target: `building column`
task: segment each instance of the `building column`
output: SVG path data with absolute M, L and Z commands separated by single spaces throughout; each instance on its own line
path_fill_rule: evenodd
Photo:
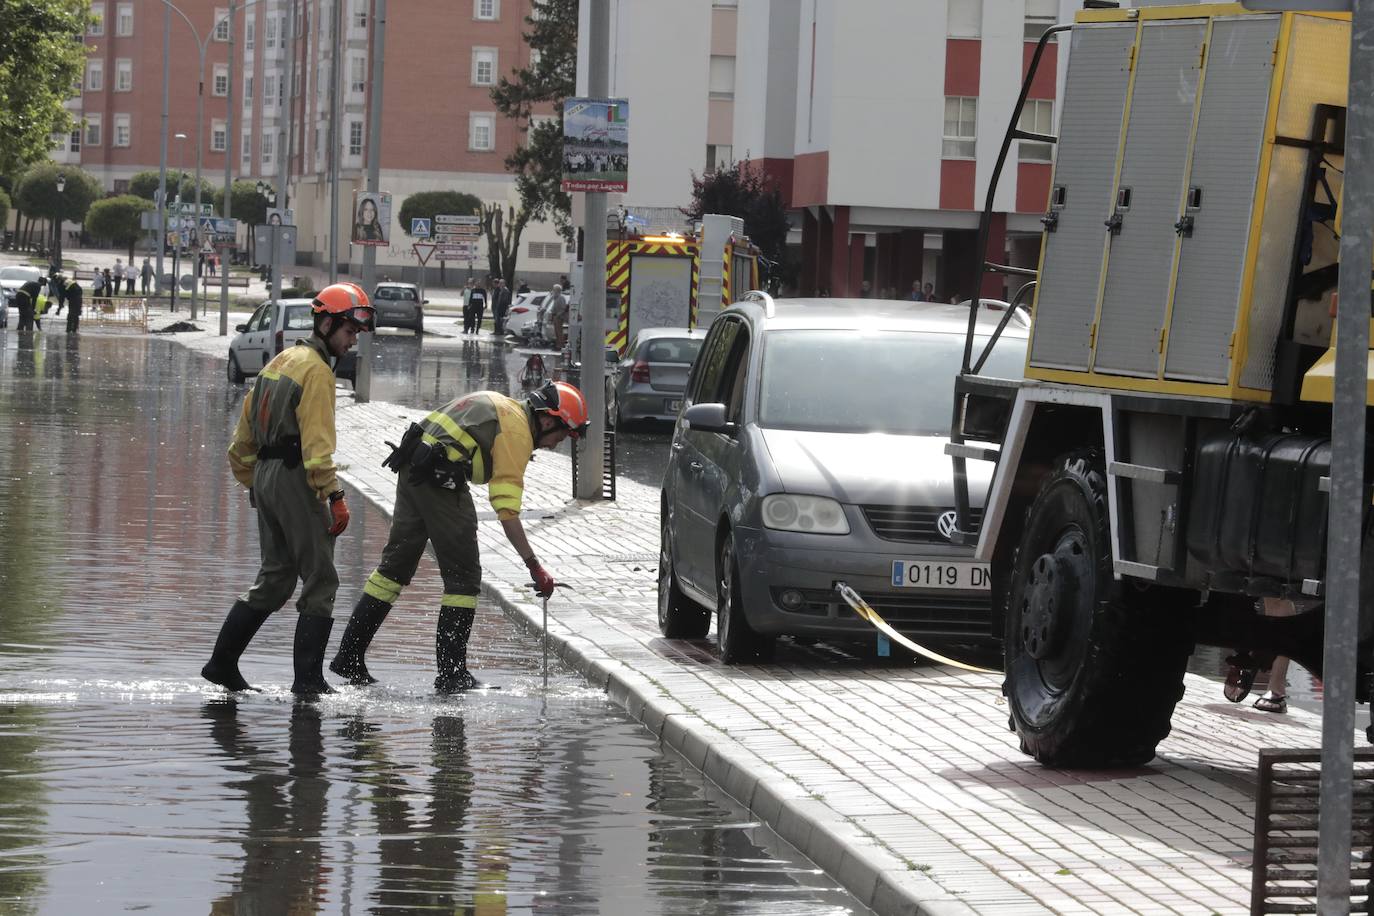
M 977 232 L 972 230 L 944 230 L 942 234 L 942 248 L 937 277 L 935 281 L 935 295 L 937 300 L 947 302 L 953 294 L 965 299 L 971 296 L 975 279 L 974 267 L 976 259 L 975 251 Z
M 1006 234 L 1007 216 L 1005 212 L 995 212 L 990 215 L 986 260 L 995 263 L 1006 263 Z M 996 299 L 1005 299 L 1007 275 L 992 272 L 984 272 L 979 295 Z M 973 257 L 977 257 L 976 251 Z
M 924 239 L 924 232 L 917 229 L 903 229 L 897 239 L 897 273 L 896 284 L 900 298 L 910 295 L 912 282 L 923 281 Z
M 809 207 L 802 210 L 802 229 L 801 260 L 798 295 L 807 297 L 815 295 L 818 275 L 818 265 L 821 258 L 820 231 L 820 223 Z
M 832 233 L 827 258 L 829 265 L 828 287 L 831 296 L 836 297 L 849 295 L 849 264 L 850 260 L 849 245 L 849 206 L 837 206 L 831 207 L 832 223 Z
M 849 243 L 849 266 L 846 289 L 843 295 L 852 296 L 859 296 L 861 289 L 861 284 L 865 274 L 866 233 L 856 233 L 851 235 Z
M 817 271 L 815 287 L 808 295 L 819 295 L 822 290 L 829 291 L 832 285 L 833 267 L 832 256 L 835 234 L 835 223 L 828 207 L 820 206 L 818 215 L 819 233 L 816 260 Z

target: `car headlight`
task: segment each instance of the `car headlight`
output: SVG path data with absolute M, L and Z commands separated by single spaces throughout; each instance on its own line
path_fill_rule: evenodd
M 839 535 L 848 534 L 850 529 L 841 504 L 832 498 L 784 494 L 774 494 L 764 498 L 762 505 L 762 515 L 765 526 L 771 529 L 806 533 Z

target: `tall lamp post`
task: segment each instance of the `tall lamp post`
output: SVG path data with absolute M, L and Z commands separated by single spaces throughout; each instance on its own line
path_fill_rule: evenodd
M 64 173 L 58 172 L 56 179 L 56 190 L 58 194 L 56 221 L 55 258 L 53 259 L 59 273 L 62 269 L 63 264 L 62 255 L 62 240 L 63 230 L 62 226 L 63 216 L 63 195 L 66 181 Z
M 179 264 L 179 257 L 181 248 L 184 241 L 184 229 L 178 224 L 176 243 L 173 247 L 172 284 L 170 310 L 175 312 L 177 307 L 178 290 L 180 285 Z M 185 177 L 184 162 L 184 148 L 178 158 L 182 165 L 177 176 L 177 191 L 175 197 L 175 203 L 179 221 L 180 219 L 181 187 Z M 174 140 L 184 141 L 188 138 L 186 134 L 178 132 L 174 136 Z
M 271 245 L 267 261 L 269 273 L 266 280 L 271 290 L 280 266 L 276 262 L 278 239 L 275 231 L 269 231 L 268 237 Z M 269 207 L 276 207 L 278 197 L 277 190 L 268 182 L 257 180 L 255 187 L 258 194 L 265 199 Z M 274 294 L 271 298 L 277 298 Z M 286 208 L 284 203 L 282 209 Z

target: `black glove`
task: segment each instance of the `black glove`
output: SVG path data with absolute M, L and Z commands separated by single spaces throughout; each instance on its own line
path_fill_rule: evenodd
M 251 486 L 248 490 L 248 495 L 251 508 L 256 509 L 257 505 L 254 490 Z

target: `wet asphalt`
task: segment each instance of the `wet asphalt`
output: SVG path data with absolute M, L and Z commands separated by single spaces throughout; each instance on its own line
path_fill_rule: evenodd
M 470 653 L 474 668 L 501 689 L 441 700 L 432 694 L 434 621 L 442 585 L 428 556 L 368 656 L 386 686 L 345 690 L 315 705 L 295 703 L 289 692 L 292 606 L 271 618 L 243 658 L 243 671 L 264 690 L 235 700 L 197 677 L 227 607 L 252 580 L 259 559 L 252 510 L 225 468 L 224 452 L 244 388 L 225 383 L 222 365 L 162 339 L 50 332 L 21 337 L 11 326 L 0 339 L 0 913 L 459 913 L 828 914 L 867 912 L 827 878 L 574 673 L 556 667 L 543 690 L 538 638 L 482 606 Z M 381 335 L 373 398 L 429 407 L 473 387 L 517 391 L 526 355 L 489 343 Z M 354 498 L 352 524 L 336 550 L 342 584 L 335 616 L 345 618 L 386 538 L 388 520 L 364 500 Z M 632 432 L 623 472 L 649 483 L 668 441 L 661 431 Z

